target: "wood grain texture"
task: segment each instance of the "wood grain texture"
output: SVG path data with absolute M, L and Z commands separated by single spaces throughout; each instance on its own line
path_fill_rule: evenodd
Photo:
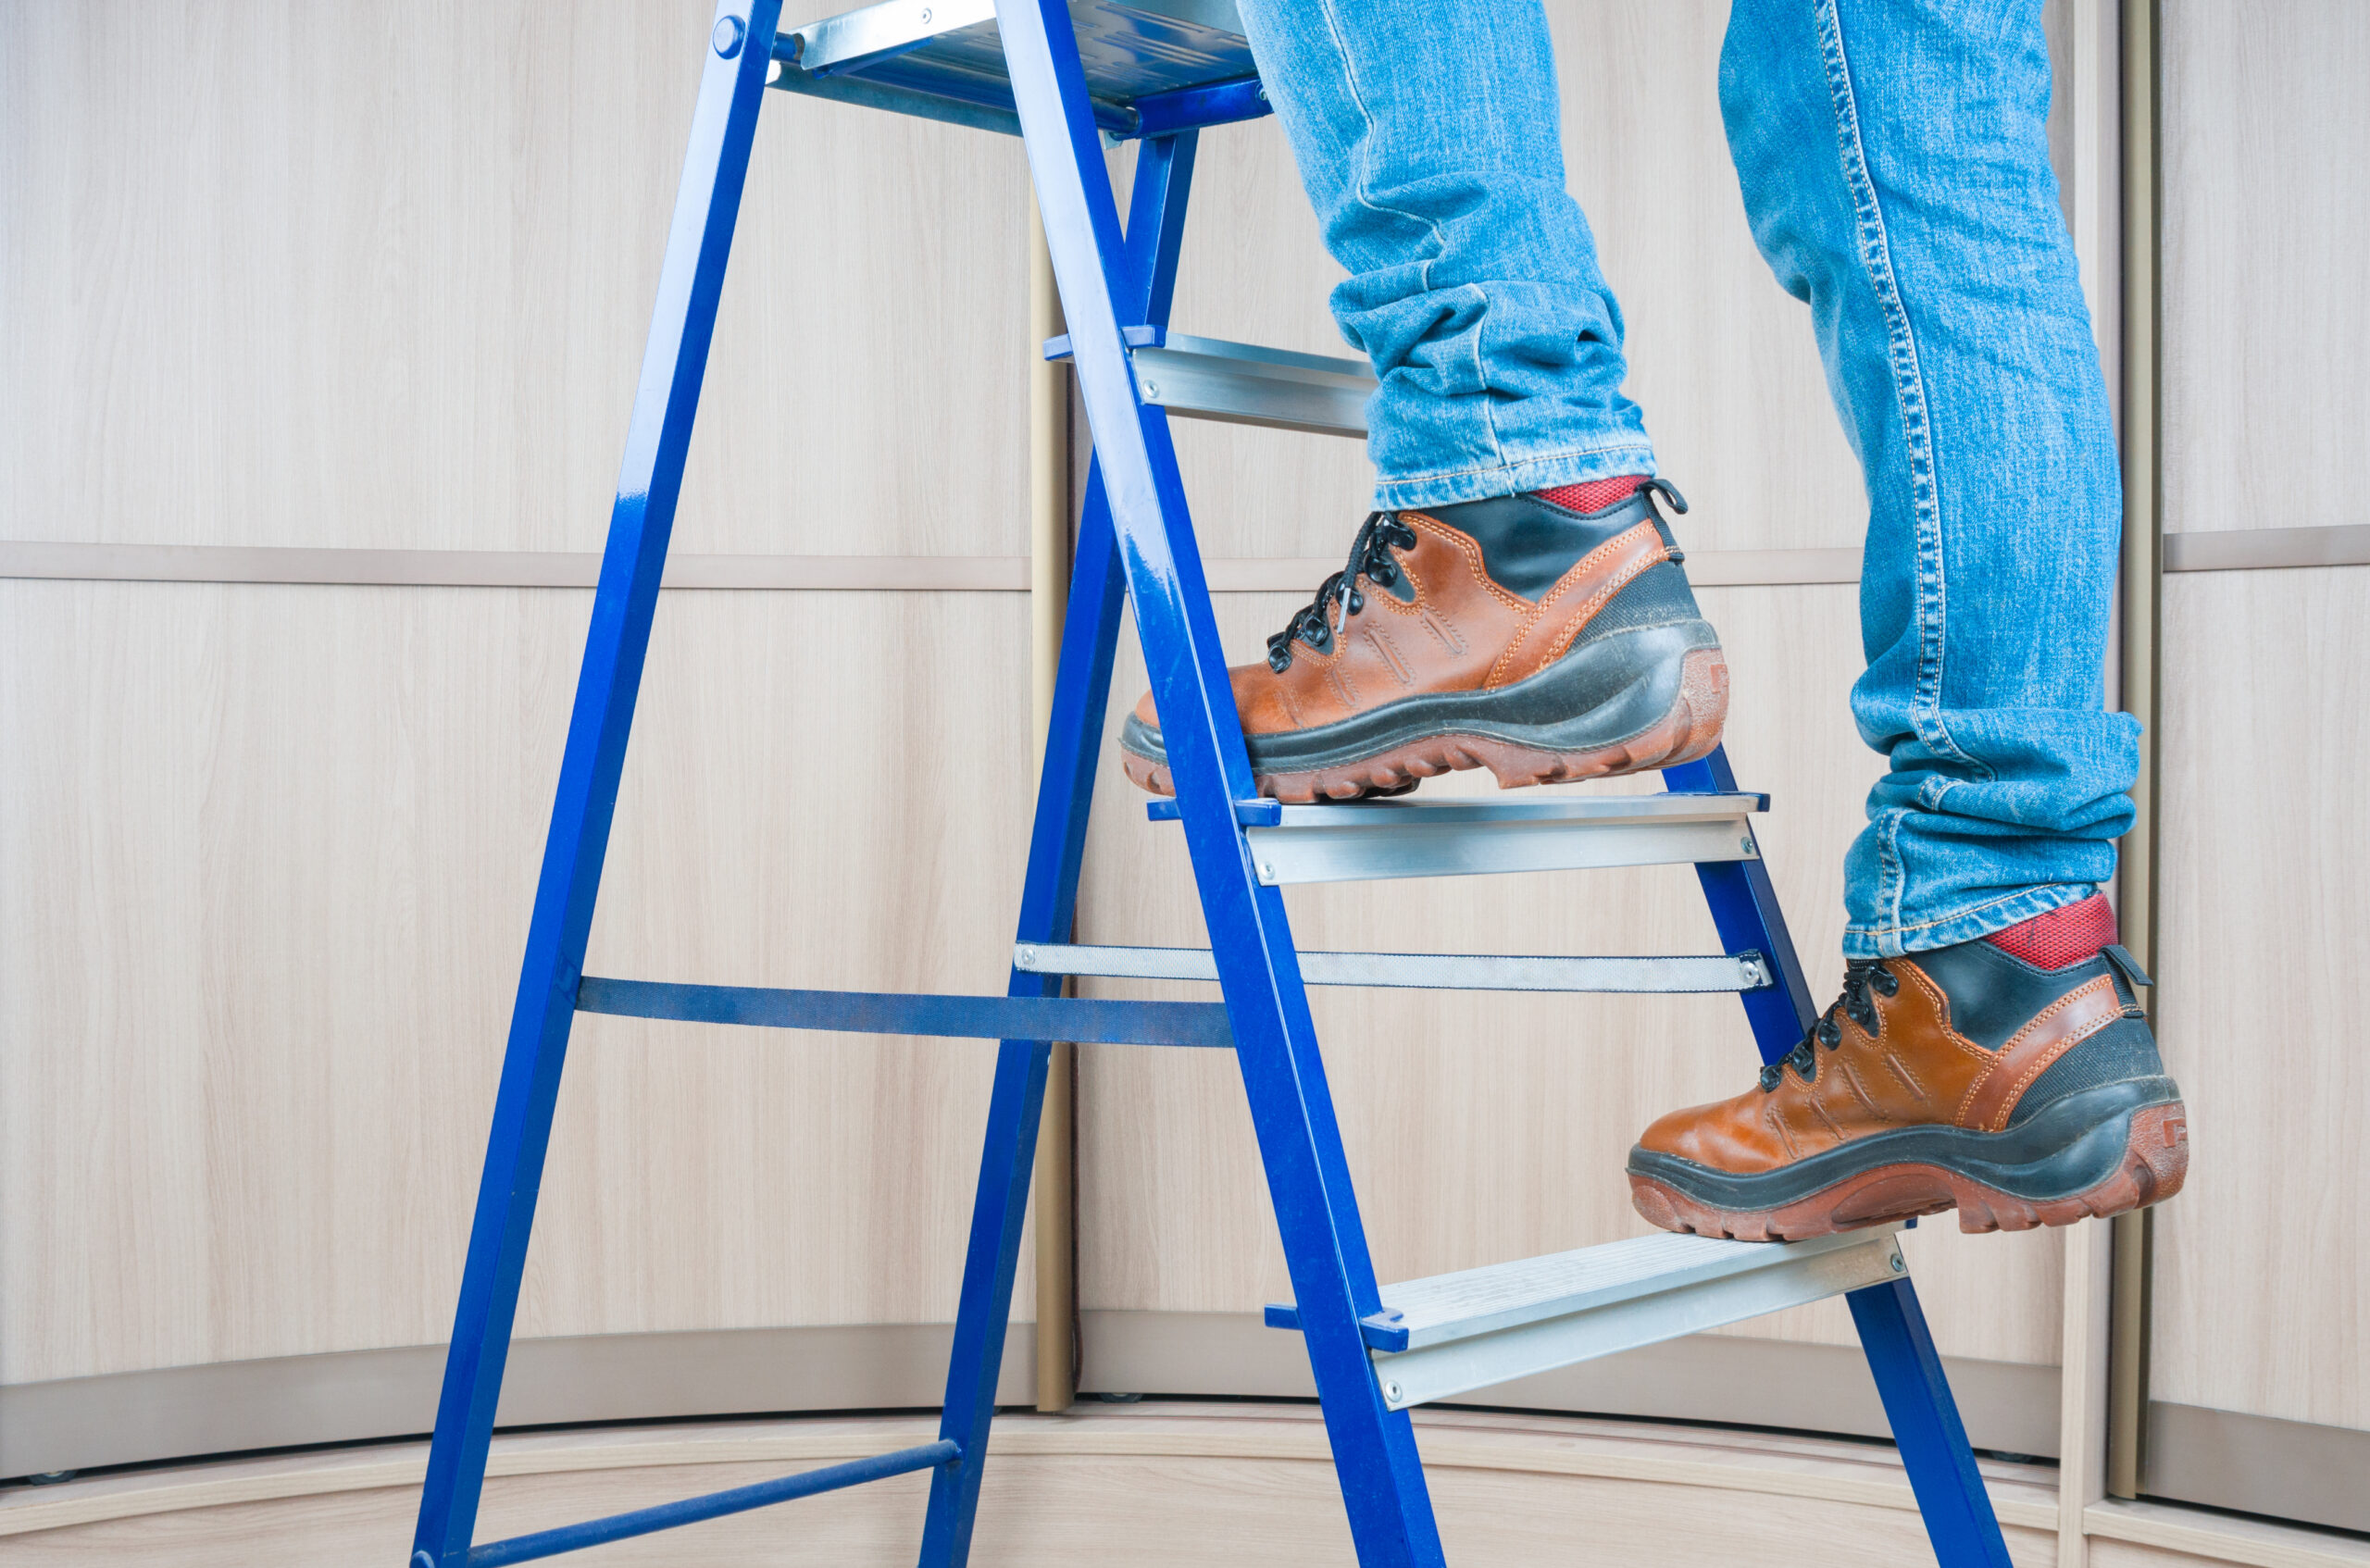
M 1896 1460 L 1865 1446 L 1758 1436 L 1748 1444 L 1710 1433 L 1638 1425 L 1422 1412 L 1416 1420 L 1451 1561 L 1514 1564 L 1568 1562 L 1583 1538 L 1591 1556 L 1636 1563 L 1892 1567 L 1927 1551 Z M 974 1560 L 986 1564 L 1154 1563 L 1348 1564 L 1353 1561 L 1320 1424 L 1306 1408 L 1182 1406 L 1148 1413 L 1004 1417 L 982 1497 Z M 84 1521 L 6 1537 L 10 1562 L 274 1566 L 399 1557 L 416 1492 L 419 1449 L 414 1447 L 146 1479 L 146 1493 L 120 1489 L 39 1503 L 54 1518 L 85 1512 Z M 923 1441 L 930 1428 L 916 1420 L 778 1422 L 503 1440 L 494 1450 L 480 1539 Z M 625 1563 L 882 1563 L 911 1559 L 928 1483 L 905 1477 L 605 1549 L 592 1560 Z M 1985 1464 L 2019 1568 L 2050 1568 L 2045 1468 Z
M 1646 1229 L 1630 1209 L 1621 1165 L 1639 1130 L 1665 1111 L 1747 1088 L 1755 1057 L 1732 998 L 1589 998 L 1316 989 L 1312 1004 L 1378 1273 L 1396 1280 L 1610 1240 Z M 1242 1313 L 1291 1296 L 1238 1075 L 1230 1060 L 1194 1053 L 1082 1048 L 1079 1066 L 1081 1304 L 1088 1308 Z M 1818 995 L 1831 998 L 1840 982 L 1841 858 L 1879 763 L 1852 735 L 1844 692 L 1857 667 L 1855 597 L 1847 586 L 1705 590 L 1705 611 L 1722 629 L 1735 681 L 1728 741 L 1741 781 L 1776 797 L 1760 834 Z M 1305 947 L 1421 952 L 1679 953 L 1717 950 L 1692 872 L 1663 869 L 1292 888 L 1286 894 L 1296 940 Z M 1938 1338 L 1947 1354 L 2053 1364 L 2060 1333 L 2060 1238 L 2053 1233 L 1965 1238 L 1946 1220 L 1921 1226 L 1906 1241 Z M 1141 795 L 1107 767 L 1085 866 L 1083 941 L 1199 944 L 1204 940 L 1176 828 L 1144 821 Z M 1844 1343 L 1852 1331 L 1840 1302 L 1765 1319 L 1739 1332 Z M 1247 649 L 1291 613 L 1291 602 L 1243 594 L 1218 604 L 1229 645 Z M 1116 683 L 1116 704 L 1133 703 L 1143 679 L 1131 659 Z M 1486 775 L 1460 775 L 1425 788 L 1490 790 Z
M 532 4 L 252 6 L 230 4 L 57 6 L 25 0 L 0 16 L 0 538 L 132 542 L 532 549 L 596 549 L 605 526 L 713 7 L 699 0 L 594 0 L 555 15 Z M 691 551 L 1021 554 L 1027 548 L 1025 164 L 1015 140 L 771 93 L 763 114 L 684 492 L 677 544 Z
M 446 1333 L 588 600 L 562 591 L 9 583 L 0 586 L 0 664 L 42 677 L 0 682 L 0 941 L 10 968 L 0 1008 L 0 1361 L 11 1383 L 234 1358 L 433 1342 Z M 588 968 L 630 978 L 1000 991 L 1029 815 L 1026 602 L 1017 595 L 715 594 L 671 600 L 657 630 Z M 531 1335 L 831 1322 L 946 1321 L 953 1313 L 992 1057 L 988 1045 L 732 1030 L 588 1016 L 577 1027 L 518 1325 Z M 961 766 L 917 765 L 950 746 Z
M 2362 1180 L 2353 1161 L 2370 1109 L 2370 1071 L 2359 1048 L 2359 955 L 2370 949 L 2370 853 L 2345 790 L 2370 757 L 2370 567 L 2183 575 L 2164 584 L 2164 841 L 2159 1011 L 2166 1062 L 2185 1090 L 2193 1154 L 2186 1190 L 2156 1213 L 2150 1395 L 2159 1400 L 2356 1428 L 2370 1426 L 2370 1247 L 2361 1233 Z
M 2370 292 L 2361 286 L 2363 257 L 2370 249 L 2370 194 L 2360 170 L 2370 138 L 2370 9 L 2350 0 L 2274 0 L 2238 7 L 2205 0 L 2164 0 L 2160 28 L 2162 93 L 2164 518 L 2166 531 L 2370 522 L 2357 482 L 2364 433 L 2370 430 L 2370 392 L 2360 371 L 2359 347 L 2370 335 Z

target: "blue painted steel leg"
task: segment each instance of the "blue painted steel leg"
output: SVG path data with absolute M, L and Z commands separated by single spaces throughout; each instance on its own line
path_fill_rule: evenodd
M 998 0 L 999 27 L 1166 748 L 1189 848 L 1356 1549 L 1365 1568 L 1416 1568 L 1443 1561 L 1409 1419 L 1384 1409 L 1359 1330 L 1359 1318 L 1379 1310 L 1378 1290 L 1360 1223 L 1279 891 L 1258 884 L 1232 803 L 1254 798 L 1252 778 L 1165 417 L 1138 404 L 1122 336 L 1129 313 L 1116 205 L 1102 180 L 1103 157 L 1065 0 Z
M 1852 1292 L 1846 1297 L 1940 1568 L 2012 1568 L 2011 1560 L 1912 1283 L 1905 1279 Z
M 1846 1296 L 1934 1549 L 1942 1568 L 2011 1568 L 2004 1543 L 1911 1281 L 1902 1279 Z M 1741 994 L 1761 1056 L 1768 1064 L 1790 1052 L 1817 1019 L 1817 1010 L 1763 860 L 1700 865 L 1697 869 L 1724 948 L 1732 953 L 1759 949 L 1774 965 L 1781 984 Z M 1685 791 L 1734 791 L 1737 782 L 1722 747 L 1696 762 L 1663 770 L 1666 788 Z
M 1001 1046 L 940 1435 L 960 1446 L 961 1459 L 935 1473 L 919 1562 L 927 1568 L 953 1568 L 966 1562 L 987 1451 L 1049 1054 L 1042 1042 L 1006 1041 Z M 1099 458 L 1089 478 L 1017 938 L 1023 942 L 1067 941 L 1104 726 L 1124 587 Z M 1195 147 L 1194 132 L 1147 142 L 1140 152 L 1120 280 L 1123 296 L 1141 322 L 1166 325 Z M 1061 978 L 1014 970 L 1008 985 L 1011 995 L 1054 995 Z
M 468 1551 L 587 939 L 687 450 L 778 19 L 780 0 L 723 0 L 711 37 L 631 423 L 541 874 L 471 1234 L 415 1540 L 415 1568 L 460 1568 Z

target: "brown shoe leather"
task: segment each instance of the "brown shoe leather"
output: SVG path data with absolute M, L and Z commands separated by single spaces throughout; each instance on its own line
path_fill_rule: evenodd
M 1269 661 L 1230 669 L 1232 689 L 1261 792 L 1291 802 L 1399 791 L 1447 771 L 1487 765 L 1503 787 L 1631 772 L 1695 759 L 1716 744 L 1725 716 L 1728 676 L 1715 636 L 1701 616 L 1653 496 L 1677 494 L 1658 481 L 1601 512 L 1582 515 L 1529 495 L 1370 517 L 1346 566 L 1270 645 Z M 1173 792 L 1151 694 L 1138 703 L 1121 739 L 1129 778 L 1158 794 Z
M 1760 1085 L 1738 1098 L 1666 1114 L 1645 1131 L 1628 1162 L 1633 1201 L 1641 1216 L 1665 1228 L 1753 1239 L 1793 1239 L 1957 1207 L 1963 1230 L 2023 1229 L 2117 1213 L 2173 1196 L 2186 1179 L 2186 1114 L 2130 988 L 2146 980 L 2121 947 L 2092 945 L 2090 955 L 2050 969 L 2019 958 L 1994 940 L 1979 940 L 1936 951 L 1849 964 L 1844 995 L 1790 1056 L 1764 1069 Z

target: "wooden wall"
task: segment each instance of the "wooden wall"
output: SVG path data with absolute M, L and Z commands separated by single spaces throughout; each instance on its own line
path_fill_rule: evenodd
M 17 580 L 0 586 L 0 945 L 11 980 L 0 989 L 0 1366 L 11 1385 L 213 1362 L 435 1343 L 445 1336 L 590 594 L 561 590 Z M 81 543 L 545 552 L 599 547 L 639 361 L 710 7 L 624 0 L 556 13 L 526 4 L 376 9 L 201 6 L 172 26 L 171 69 L 149 70 L 163 21 L 152 6 L 18 4 L 0 11 L 0 142 L 7 159 L 0 539 Z M 593 973 L 755 983 L 991 989 L 1002 977 L 1032 791 L 1027 603 L 1020 593 L 708 592 L 667 596 L 589 962 Z M 1017 143 L 775 94 L 766 109 L 676 541 L 688 553 L 1011 557 L 1026 552 L 1026 173 Z M 715 1031 L 588 1017 L 578 1027 L 519 1326 L 538 1337 L 951 1318 L 991 1061 L 984 1046 Z
M 2355 1217 L 2366 1188 L 2352 1156 L 2370 1116 L 2370 1074 L 2358 1049 L 2361 956 L 2370 949 L 2370 849 L 2342 798 L 2370 754 L 2370 516 L 2357 477 L 2370 420 L 2358 352 L 2370 329 L 2361 257 L 2370 246 L 2370 198 L 2359 173 L 2370 135 L 2370 12 L 2342 0 L 2294 0 L 2241 7 L 2168 0 L 2164 8 L 2164 525 L 2169 541 L 2189 551 L 2284 538 L 2351 565 L 2172 574 L 2164 583 L 2162 1011 L 2167 1056 L 2189 1094 L 2194 1152 L 2189 1191 L 2156 1217 L 2150 1394 L 2160 1404 L 2312 1425 L 2301 1438 L 2357 1478 L 2370 1463 L 2370 1251 Z M 2149 1453 L 2151 1471 L 2177 1461 L 2184 1492 L 2227 1457 L 2194 1436 Z

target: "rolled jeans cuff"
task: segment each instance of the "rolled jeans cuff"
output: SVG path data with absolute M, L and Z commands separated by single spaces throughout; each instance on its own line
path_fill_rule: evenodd
M 1951 946 L 1986 937 L 2036 916 L 2086 899 L 2101 890 L 2095 883 L 2037 886 L 1911 925 L 1848 926 L 1842 942 L 1846 959 L 1871 959 L 1898 956 Z
M 1487 467 L 1399 478 L 1378 478 L 1375 508 L 1385 511 L 1458 504 L 1624 476 L 1653 476 L 1657 471 L 1651 444 L 1627 439 L 1620 445 L 1577 448 Z

